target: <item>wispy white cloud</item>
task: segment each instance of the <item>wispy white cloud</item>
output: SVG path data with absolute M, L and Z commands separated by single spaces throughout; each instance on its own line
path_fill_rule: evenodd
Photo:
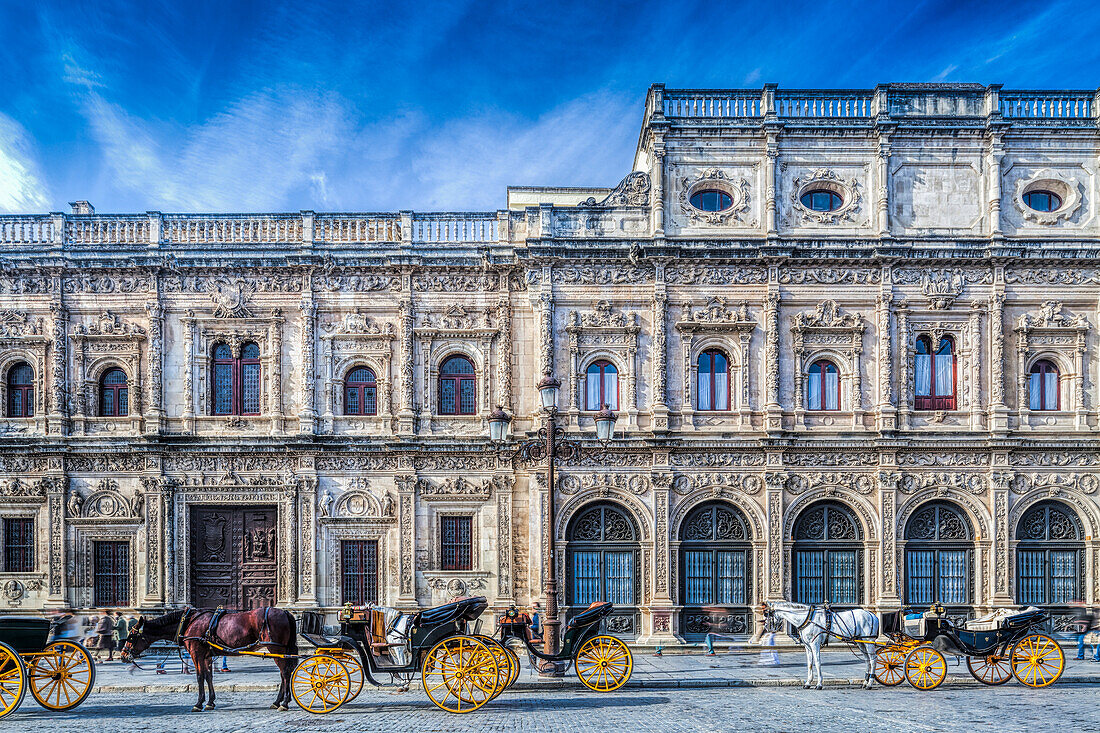
M 21 125 L 11 118 L 0 112 L 0 211 L 16 213 L 44 211 L 49 207 L 50 198 L 42 179 L 29 136 Z

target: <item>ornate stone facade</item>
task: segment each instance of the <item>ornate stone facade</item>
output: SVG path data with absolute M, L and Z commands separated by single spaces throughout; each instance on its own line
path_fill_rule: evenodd
M 274 600 L 285 606 L 335 608 L 345 602 L 343 542 L 373 541 L 378 601 L 401 606 L 436 604 L 466 592 L 484 593 L 497 607 L 541 596 L 546 490 L 540 470 L 511 464 L 488 444 L 486 417 L 498 403 L 514 414 L 513 435 L 539 427 L 537 382 L 549 371 L 562 381 L 562 423 L 588 450 L 560 471 L 556 497 L 561 603 L 580 605 L 585 561 L 613 563 L 622 580 L 597 592 L 621 597 L 611 628 L 646 639 L 667 639 L 712 627 L 754 634 L 760 600 L 801 595 L 801 519 L 824 505 L 849 513 L 857 602 L 878 608 L 911 601 L 907 523 L 933 501 L 956 508 L 968 525 L 965 611 L 976 612 L 1021 601 L 1018 525 L 1031 509 L 1053 501 L 1077 518 L 1075 593 L 1100 603 L 1100 390 L 1100 176 L 1093 92 L 1007 92 L 997 87 L 899 85 L 862 92 L 649 91 L 634 168 L 615 189 L 513 189 L 507 209 L 487 214 L 39 215 L 0 217 L 0 392 L 9 405 L 9 371 L 22 362 L 35 372 L 31 416 L 0 418 L 0 519 L 33 519 L 37 538 L 31 572 L 0 572 L 0 607 L 20 611 L 94 605 L 97 543 L 126 542 L 125 606 L 149 610 L 189 603 L 196 580 L 193 509 L 263 506 L 277 536 Z M 708 547 L 684 533 L 685 523 L 717 501 L 745 530 L 713 544 L 740 584 L 716 616 L 694 590 Z M 214 345 L 258 346 L 258 414 L 212 415 Z M 917 338 L 953 343 L 954 408 L 918 410 Z M 599 359 L 616 367 L 620 417 L 611 447 L 595 444 L 588 368 Z M 441 364 L 455 354 L 474 364 L 467 415 L 441 409 Z M 446 517 L 470 517 L 473 552 L 468 569 L 447 570 L 440 550 Z M 112 366 L 127 374 L 130 405 L 126 417 L 99 416 L 99 379 Z M 838 409 L 811 410 L 812 365 L 825 360 L 837 367 Z M 373 414 L 346 414 L 347 376 L 361 366 L 374 374 Z M 724 355 L 725 409 L 702 408 L 700 389 L 717 389 L 699 360 L 704 352 Z M 1054 409 L 1032 409 L 1032 370 L 1040 359 L 1056 367 Z M 573 533 L 573 521 L 599 504 L 614 535 L 603 544 Z M 1037 213 L 1025 203 L 1033 190 L 1057 194 L 1059 209 Z M 814 190 L 836 195 L 840 206 L 820 212 L 806 202 Z M 709 190 L 729 205 L 707 212 L 691 202 Z

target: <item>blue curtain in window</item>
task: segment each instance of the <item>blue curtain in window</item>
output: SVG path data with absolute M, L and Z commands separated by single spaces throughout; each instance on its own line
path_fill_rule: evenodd
M 1045 409 L 1050 410 L 1057 410 L 1059 401 L 1058 396 L 1058 373 L 1049 370 L 1044 376 L 1044 386 L 1043 384 L 1045 403 Z
M 741 551 L 718 551 L 717 556 L 718 564 L 716 596 L 718 605 L 739 605 L 745 603 L 745 579 L 746 574 L 745 561 L 745 553 Z
M 915 397 L 931 396 L 931 371 L 932 363 L 930 354 L 917 353 L 915 357 L 914 375 L 915 387 Z
M 830 602 L 840 604 L 853 604 L 857 602 L 857 564 L 855 551 L 831 551 L 829 555 L 830 563 L 830 591 L 829 598 Z
M 1045 551 L 1030 551 L 1020 550 L 1017 556 L 1017 560 L 1019 580 L 1017 592 L 1019 602 L 1023 604 L 1041 604 L 1045 602 L 1045 574 L 1044 570 L 1045 562 Z
M 822 410 L 821 391 L 822 380 L 820 367 L 815 365 L 811 367 L 808 377 L 807 384 L 807 396 L 808 402 L 807 406 L 809 410 Z
M 713 358 L 715 367 L 714 384 L 715 399 L 714 402 L 714 409 L 719 410 L 729 410 L 729 372 L 727 359 L 721 354 L 715 354 Z
M 1056 604 L 1065 604 L 1079 597 L 1077 586 L 1078 572 L 1078 552 L 1073 550 L 1061 551 L 1052 550 L 1050 554 L 1051 568 L 1051 590 L 1049 602 Z
M 950 344 L 945 342 L 939 353 L 935 357 L 936 386 L 935 384 L 936 396 L 951 396 L 954 392 L 954 379 L 953 356 L 950 350 Z
M 831 365 L 824 368 L 824 395 L 825 409 L 830 410 L 835 410 L 839 409 L 839 374 L 837 369 Z
M 939 574 L 939 602 L 947 604 L 965 604 L 967 599 L 966 588 L 966 552 L 962 550 L 942 550 L 938 552 Z
M 613 367 L 607 366 L 604 371 L 604 399 L 608 404 L 610 409 L 614 411 L 618 411 L 618 396 L 617 373 Z
M 796 555 L 797 583 L 797 600 L 801 603 L 812 604 L 821 603 L 825 600 L 824 593 L 824 551 L 798 551 Z
M 607 584 L 607 601 L 617 605 L 633 605 L 633 552 L 629 551 L 605 552 Z

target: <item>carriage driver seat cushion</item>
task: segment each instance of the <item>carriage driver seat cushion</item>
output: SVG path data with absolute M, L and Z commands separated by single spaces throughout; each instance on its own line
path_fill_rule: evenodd
M 610 609 L 611 603 L 604 601 L 602 602 L 594 602 L 585 610 L 573 616 L 566 628 L 575 628 L 587 626 L 601 619 Z

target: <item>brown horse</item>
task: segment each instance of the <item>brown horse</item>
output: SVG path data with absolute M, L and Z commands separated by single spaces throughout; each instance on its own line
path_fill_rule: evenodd
M 209 701 L 205 706 L 206 711 L 215 708 L 212 661 L 215 654 L 222 656 L 223 651 L 258 650 L 261 646 L 274 653 L 289 655 L 285 658 L 274 657 L 282 678 L 279 693 L 271 708 L 286 711 L 291 699 L 291 677 L 298 661 L 296 622 L 291 614 L 279 608 L 262 608 L 249 611 L 221 613 L 213 634 L 207 633 L 216 613 L 212 610 L 187 608 L 173 611 L 156 618 L 141 617 L 125 641 L 121 655 L 123 661 L 129 661 L 143 653 L 154 641 L 171 640 L 182 645 L 189 651 L 195 666 L 198 684 L 198 701 L 192 709 L 195 713 L 204 709 L 204 682 L 209 691 Z

